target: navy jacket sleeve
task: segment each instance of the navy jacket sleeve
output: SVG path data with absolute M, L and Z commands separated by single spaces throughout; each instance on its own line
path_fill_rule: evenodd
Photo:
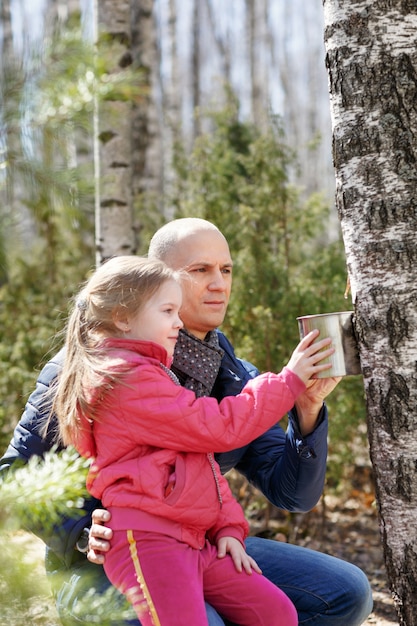
M 287 433 L 277 424 L 247 446 L 233 451 L 216 455 L 222 471 L 226 472 L 234 467 L 262 492 L 269 501 L 279 508 L 291 511 L 307 511 L 314 507 L 322 494 L 325 478 L 327 454 L 327 433 L 328 429 L 327 408 L 323 406 L 316 429 L 308 436 L 302 437 L 299 431 L 297 415 L 295 409 L 290 412 Z M 225 395 L 236 395 L 248 380 L 259 373 L 254 366 L 236 357 L 230 343 L 223 334 L 219 332 L 219 343 L 224 352 L 221 369 L 212 394 L 219 400 Z
M 45 399 L 49 387 L 56 377 L 62 364 L 63 356 L 62 350 L 46 364 L 40 373 L 34 390 L 27 401 L 24 412 L 14 431 L 10 444 L 0 460 L 0 475 L 8 470 L 15 463 L 27 462 L 33 455 L 42 456 L 54 446 L 54 425 L 53 420 L 47 436 L 43 438 L 40 433 L 45 420 L 49 412 L 49 406 Z M 73 517 L 63 517 L 60 524 L 52 529 L 34 528 L 29 529 L 41 538 L 59 560 L 68 565 L 75 559 L 86 558 L 74 549 L 75 544 L 79 537 L 83 528 L 91 526 L 91 514 L 94 509 L 102 506 L 99 501 L 89 497 L 84 504 L 84 509 L 81 516 L 78 514 Z

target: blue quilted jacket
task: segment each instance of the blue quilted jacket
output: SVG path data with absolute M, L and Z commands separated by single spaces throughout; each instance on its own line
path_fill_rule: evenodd
M 318 425 L 313 433 L 304 438 L 299 433 L 295 409 L 290 412 L 287 433 L 278 423 L 247 446 L 215 456 L 223 473 L 235 467 L 276 506 L 289 511 L 308 511 L 316 504 L 323 490 L 326 469 L 327 447 L 327 408 L 323 406 Z M 14 431 L 12 439 L 0 462 L 0 472 L 5 471 L 17 460 L 27 461 L 32 455 L 41 456 L 53 446 L 54 423 L 50 428 L 50 433 L 44 440 L 40 435 L 41 424 L 49 409 L 44 400 L 44 394 L 59 372 L 63 359 L 63 349 L 44 366 L 40 373 L 34 390 L 27 401 L 24 412 Z M 66 568 L 87 557 L 74 550 L 74 546 L 83 528 L 91 526 L 91 514 L 94 509 L 101 507 L 101 503 L 93 498 L 87 498 L 84 505 L 84 516 L 75 518 L 64 518 L 59 526 L 47 533 L 38 528 L 32 530 L 46 542 L 48 557 L 46 562 L 52 562 L 54 569 L 59 561 Z M 237 395 L 248 380 L 260 373 L 253 365 L 237 358 L 231 345 L 223 333 L 218 330 L 220 346 L 224 352 L 220 370 L 211 394 L 219 400 L 226 395 Z

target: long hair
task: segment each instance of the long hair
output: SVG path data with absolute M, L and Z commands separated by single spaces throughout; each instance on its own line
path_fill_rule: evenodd
M 73 307 L 65 329 L 65 357 L 63 367 L 53 391 L 54 395 L 51 415 L 55 413 L 58 419 L 60 440 L 67 445 L 75 442 L 81 414 L 88 419 L 94 419 L 89 401 L 91 390 L 99 384 L 109 387 L 123 374 L 122 370 L 116 375 L 109 372 L 111 363 L 100 346 L 104 338 L 123 336 L 114 321 L 120 314 L 132 316 L 136 315 L 165 282 L 172 279 L 177 280 L 177 274 L 161 261 L 134 256 L 118 256 L 107 261 L 95 271 L 74 299 Z

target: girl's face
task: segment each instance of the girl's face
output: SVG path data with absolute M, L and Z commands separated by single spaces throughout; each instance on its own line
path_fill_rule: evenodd
M 169 357 L 173 356 L 175 346 L 180 328 L 182 328 L 183 324 L 179 316 L 179 312 L 182 302 L 182 291 L 180 285 L 173 279 L 163 283 L 159 289 L 136 315 L 128 317 L 123 325 L 120 321 L 117 325 L 124 333 L 124 337 L 128 338 L 155 342 L 165 348 Z

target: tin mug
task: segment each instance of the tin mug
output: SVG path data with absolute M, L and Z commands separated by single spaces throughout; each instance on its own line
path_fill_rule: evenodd
M 311 330 L 318 329 L 321 333 L 316 341 L 328 337 L 332 338 L 332 345 L 335 349 L 335 353 L 320 363 L 331 363 L 332 367 L 314 376 L 316 378 L 321 378 L 336 377 L 361 374 L 361 371 L 358 348 L 353 327 L 353 311 L 345 311 L 339 312 L 302 316 L 297 318 L 299 328 L 300 338 L 304 338 Z

